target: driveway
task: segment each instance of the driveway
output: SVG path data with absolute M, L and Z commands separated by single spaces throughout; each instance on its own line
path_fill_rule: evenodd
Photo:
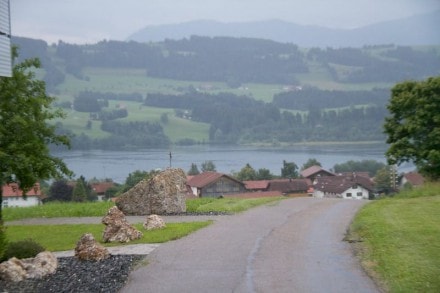
M 243 292 L 351 292 L 379 292 L 375 285 L 366 275 L 353 255 L 350 245 L 342 240 L 350 222 L 356 212 L 367 201 L 331 199 L 297 198 L 284 200 L 276 204 L 259 207 L 237 215 L 215 219 L 214 224 L 184 238 L 161 245 L 147 256 L 148 265 L 140 267 L 130 274 L 129 280 L 122 292 Z

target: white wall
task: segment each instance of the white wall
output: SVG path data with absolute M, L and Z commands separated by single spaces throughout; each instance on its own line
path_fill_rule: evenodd
M 17 196 L 19 197 L 3 197 L 2 207 L 24 207 L 35 206 L 41 204 L 41 200 L 38 197 L 34 196 L 28 196 L 26 200 L 21 196 Z
M 369 193 L 367 189 L 366 189 L 361 186 L 357 186 L 357 188 L 350 188 L 346 190 L 346 191 L 342 193 L 342 198 L 347 199 L 369 199 Z M 347 196 L 350 194 L 351 194 L 351 196 Z

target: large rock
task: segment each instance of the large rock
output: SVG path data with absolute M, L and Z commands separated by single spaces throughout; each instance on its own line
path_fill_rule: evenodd
M 78 259 L 82 260 L 93 261 L 99 261 L 108 258 L 110 255 L 108 249 L 97 242 L 91 233 L 84 233 L 78 242 L 75 248 L 75 255 Z
M 186 177 L 185 172 L 181 169 L 170 168 L 158 174 L 149 180 L 143 180 L 131 189 L 122 195 L 116 200 L 116 204 L 121 211 L 127 215 L 145 215 L 156 214 L 160 215 L 181 213 L 186 211 L 186 205 L 185 201 L 186 197 Z
M 166 227 L 166 225 L 164 221 L 160 216 L 156 215 L 150 215 L 148 216 L 147 216 L 146 220 L 143 225 L 143 227 L 147 230 L 152 230 L 164 228 Z
M 114 207 L 110 208 L 106 216 L 102 219 L 102 223 L 107 226 L 106 227 L 103 233 L 103 242 L 117 242 L 124 243 L 141 238 L 144 234 L 138 230 L 128 223 L 123 212 L 119 210 L 115 205 Z
M 14 257 L 0 264 L 0 278 L 7 281 L 18 282 L 27 279 L 33 278 L 40 279 L 47 275 L 54 273 L 56 271 L 58 264 L 57 258 L 50 251 L 45 251 L 38 254 L 35 258 L 19 259 Z

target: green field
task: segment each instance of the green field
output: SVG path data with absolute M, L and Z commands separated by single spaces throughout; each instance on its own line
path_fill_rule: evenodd
M 357 241 L 361 241 L 357 246 L 357 250 L 361 258 L 364 267 L 387 292 L 440 292 L 440 183 L 436 184 L 428 184 L 423 187 L 400 193 L 394 198 L 389 198 L 373 202 L 365 206 L 357 215 L 351 227 L 351 237 Z

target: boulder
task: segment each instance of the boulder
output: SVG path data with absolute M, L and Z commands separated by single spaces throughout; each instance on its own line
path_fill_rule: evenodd
M 97 242 L 91 233 L 86 233 L 82 235 L 75 248 L 75 257 L 81 260 L 94 261 L 99 261 L 108 258 L 110 255 L 109 250 Z
M 45 251 L 38 254 L 35 258 L 19 259 L 14 257 L 0 264 L 0 278 L 7 281 L 18 282 L 23 280 L 32 278 L 36 279 L 40 279 L 47 275 L 54 273 L 57 269 L 58 263 L 57 259 L 54 254 L 48 251 Z
M 123 213 L 127 215 L 145 215 L 156 214 L 160 215 L 181 213 L 186 211 L 186 202 L 185 204 L 187 190 L 186 183 L 186 176 L 184 170 L 177 168 L 170 168 L 147 180 L 143 180 L 136 185 L 131 189 L 116 199 L 116 204 Z
M 124 243 L 141 238 L 144 234 L 138 230 L 128 223 L 123 212 L 118 209 L 115 205 L 114 207 L 110 208 L 106 216 L 102 219 L 102 223 L 107 226 L 106 227 L 103 233 L 103 242 L 117 242 Z
M 165 228 L 166 226 L 165 222 L 164 221 L 160 216 L 156 215 L 150 215 L 148 216 L 147 217 L 145 223 L 144 221 L 143 227 L 147 230 L 151 230 Z

